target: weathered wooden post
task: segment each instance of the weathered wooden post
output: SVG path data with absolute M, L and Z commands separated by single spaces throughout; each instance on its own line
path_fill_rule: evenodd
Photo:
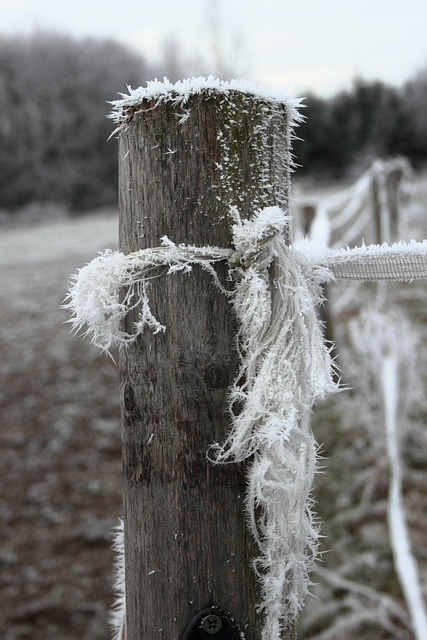
M 309 235 L 310 228 L 316 216 L 316 206 L 313 204 L 305 204 L 301 209 L 301 224 L 304 235 L 305 236 Z
M 157 278 L 150 288 L 150 304 L 156 317 L 166 326 L 166 332 L 153 336 L 149 330 L 120 354 L 125 525 L 127 640 L 180 640 L 192 616 L 205 607 L 216 606 L 231 612 L 247 640 L 259 640 L 262 617 L 256 614 L 259 592 L 251 563 L 255 547 L 244 522 L 245 465 L 214 465 L 206 457 L 211 444 L 224 441 L 229 428 L 226 399 L 228 388 L 236 373 L 236 326 L 227 297 L 213 286 L 211 276 L 196 266 L 190 276 L 180 274 Z M 277 205 L 287 210 L 290 166 L 290 109 L 286 102 L 257 93 L 244 86 L 207 81 L 203 84 L 152 85 L 121 106 L 121 126 L 119 136 L 119 168 L 120 248 L 124 254 L 159 245 L 164 234 L 175 242 L 205 246 L 231 247 L 231 207 L 237 207 L 243 219 L 261 207 Z M 226 288 L 229 265 L 224 262 L 216 267 L 218 275 Z M 125 329 L 131 333 L 139 310 L 128 313 Z M 220 630 L 214 626 L 193 638 L 207 638 Z
M 389 162 L 390 167 L 386 177 L 386 185 L 390 218 L 391 239 L 396 240 L 399 236 L 399 227 L 404 209 L 407 204 L 406 200 L 408 195 L 405 191 L 405 182 L 409 179 L 410 169 L 408 161 L 404 158 L 397 158 Z
M 373 164 L 374 173 L 372 183 L 372 199 L 376 234 L 375 241 L 380 244 L 384 242 L 390 242 L 398 239 L 399 226 L 402 204 L 402 184 L 408 169 L 407 162 L 402 158 L 398 158 L 387 162 L 377 161 Z

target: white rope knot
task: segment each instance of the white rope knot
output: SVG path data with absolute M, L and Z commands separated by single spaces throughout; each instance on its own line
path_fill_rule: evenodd
M 263 252 L 265 257 L 271 255 L 271 251 L 264 246 L 277 236 L 284 236 L 285 231 L 291 220 L 279 207 L 266 207 L 258 212 L 251 220 L 241 220 L 240 216 L 236 208 L 232 208 L 232 215 L 235 221 L 232 227 L 233 235 L 233 243 L 236 250 L 236 254 L 240 256 L 240 263 L 245 266 L 249 266 L 255 256 L 259 256 Z

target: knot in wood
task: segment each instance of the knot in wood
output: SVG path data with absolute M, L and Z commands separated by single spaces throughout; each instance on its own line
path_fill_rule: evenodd
M 132 386 L 128 384 L 126 384 L 124 389 L 123 396 L 123 403 L 126 411 L 129 412 L 133 411 L 136 405 L 135 396 L 134 390 Z
M 213 364 L 208 366 L 205 370 L 204 377 L 205 382 L 207 386 L 215 388 L 219 388 L 227 386 L 229 382 L 229 373 L 227 367 L 221 364 Z

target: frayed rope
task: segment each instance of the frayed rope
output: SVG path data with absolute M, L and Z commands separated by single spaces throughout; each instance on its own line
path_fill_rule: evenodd
M 235 249 L 200 248 L 175 244 L 164 237 L 162 247 L 140 251 L 127 256 L 117 252 L 106 252 L 79 271 L 69 292 L 66 308 L 73 312 L 72 323 L 75 332 L 87 327 L 85 334 L 91 336 L 93 342 L 108 352 L 114 346 L 123 347 L 133 342 L 147 325 L 155 333 L 166 330 L 150 311 L 148 289 L 156 268 L 167 265 L 168 273 L 189 272 L 195 263 L 210 272 L 215 283 L 230 299 L 239 323 L 238 343 L 240 366 L 229 396 L 231 429 L 225 443 L 210 447 L 208 456 L 214 463 L 239 462 L 250 459 L 246 505 L 249 525 L 261 553 L 254 561 L 254 567 L 261 584 L 263 598 L 258 608 L 265 616 L 262 640 L 279 640 L 283 629 L 296 620 L 310 588 L 310 575 L 317 553 L 319 526 L 312 512 L 311 489 L 316 468 L 317 446 L 312 435 L 300 427 L 315 403 L 338 389 L 333 379 L 333 364 L 316 311 L 322 300 L 321 283 L 332 278 L 329 270 L 314 265 L 286 244 L 284 236 L 290 220 L 279 207 L 269 207 L 259 211 L 251 220 L 242 220 L 234 209 L 233 241 Z M 230 262 L 230 273 L 236 284 L 233 292 L 224 291 L 212 264 L 223 260 Z M 132 335 L 123 332 L 121 324 L 128 311 L 137 307 L 141 311 Z M 123 301 L 119 302 L 119 291 L 128 288 Z M 121 615 L 116 611 L 116 628 L 121 632 L 117 622 Z
M 84 327 L 83 336 L 89 336 L 94 344 L 109 355 L 113 347 L 123 347 L 133 343 L 147 326 L 155 333 L 164 332 L 167 328 L 155 318 L 150 309 L 148 292 L 152 279 L 159 276 L 159 267 L 168 267 L 167 274 L 182 272 L 187 273 L 192 270 L 192 265 L 197 264 L 210 273 L 216 285 L 225 292 L 212 265 L 214 263 L 232 257 L 229 250 L 208 247 L 204 249 L 185 245 L 176 245 L 165 236 L 160 247 L 135 252 L 127 256 L 117 251 L 106 250 L 79 271 L 73 278 L 74 282 L 70 288 L 62 308 L 73 312 L 70 321 L 74 333 L 80 333 Z M 139 308 L 139 317 L 132 334 L 123 331 L 121 325 L 128 312 L 135 308 Z M 120 294 L 125 295 L 120 302 Z
M 241 222 L 233 226 L 234 242 L 237 252 L 243 256 L 243 267 L 239 271 L 232 302 L 239 324 L 240 368 L 230 394 L 232 429 L 224 445 L 213 450 L 215 462 L 252 460 L 248 475 L 246 505 L 250 527 L 262 554 L 253 563 L 261 583 L 263 600 L 260 606 L 265 615 L 264 640 L 275 640 L 281 637 L 281 631 L 296 619 L 302 607 L 310 586 L 309 576 L 316 555 L 319 532 L 317 523 L 311 511 L 311 490 L 316 467 L 316 444 L 312 435 L 300 428 L 304 418 L 315 402 L 336 391 L 329 348 L 325 343 L 315 307 L 322 302 L 320 286 L 327 276 L 324 270 L 317 270 L 285 244 L 284 233 L 289 220 L 280 209 L 264 209 L 253 220 Z M 240 411 L 234 416 L 233 407 L 238 405 Z

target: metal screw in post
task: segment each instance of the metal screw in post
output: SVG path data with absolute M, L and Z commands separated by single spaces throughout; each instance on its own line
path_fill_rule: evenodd
M 202 626 L 203 630 L 209 634 L 213 635 L 218 633 L 222 627 L 222 621 L 220 617 L 214 614 L 210 614 L 205 617 L 203 621 Z
M 212 605 L 199 611 L 190 621 L 183 633 L 181 640 L 206 640 L 207 637 L 216 635 L 218 639 L 237 640 L 242 640 L 243 636 L 240 631 L 234 619 L 229 612 L 222 609 L 216 605 Z

